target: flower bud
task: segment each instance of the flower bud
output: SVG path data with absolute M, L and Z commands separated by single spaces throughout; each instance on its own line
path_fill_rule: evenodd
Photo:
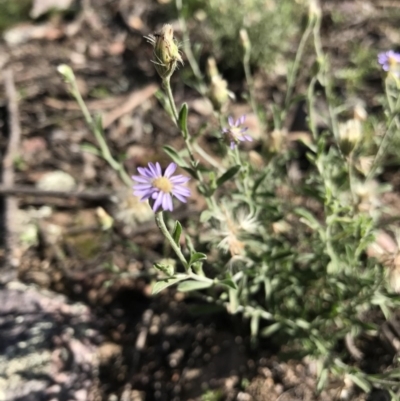
M 216 63 L 215 59 L 213 57 L 209 57 L 207 60 L 206 70 L 207 74 L 207 75 L 211 81 L 216 77 L 220 77 L 218 69 Z
M 357 104 L 354 108 L 354 112 L 353 110 L 354 115 L 354 119 L 356 119 L 360 121 L 365 121 L 367 118 L 368 117 L 367 112 L 362 104 Z
M 320 18 L 322 13 L 320 5 L 318 0 L 309 0 L 309 18 L 312 19 L 316 19 Z
M 358 118 L 356 119 L 351 119 L 344 123 L 339 124 L 339 145 L 342 151 L 345 156 L 349 155 L 354 149 L 362 137 L 362 129 L 361 122 Z
M 231 93 L 228 89 L 228 85 L 226 81 L 220 76 L 217 68 L 216 63 L 214 58 L 210 57 L 207 61 L 207 66 L 206 68 L 207 74 L 210 80 L 210 86 L 208 92 L 208 96 L 213 105 L 216 110 L 220 111 L 228 102 Z
M 283 129 L 282 130 L 276 129 L 269 133 L 268 138 L 264 141 L 263 148 L 266 152 L 269 155 L 273 155 L 281 152 L 285 149 L 287 142 L 287 131 Z
M 179 47 L 173 35 L 173 27 L 169 24 L 165 24 L 159 33 L 145 38 L 153 45 L 154 49 L 155 60 L 153 62 L 158 73 L 162 79 L 168 79 L 172 75 L 176 68 L 179 61 L 183 65 L 183 61 L 179 51 Z
M 251 43 L 249 38 L 248 33 L 246 29 L 242 28 L 239 33 L 241 44 L 246 53 L 251 51 Z

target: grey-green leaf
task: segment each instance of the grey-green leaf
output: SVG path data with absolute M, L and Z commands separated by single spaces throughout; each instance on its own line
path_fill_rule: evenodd
M 188 280 L 183 282 L 178 285 L 177 290 L 183 292 L 187 292 L 205 289 L 210 288 L 213 284 L 213 280 L 207 281 Z
M 101 156 L 101 153 L 99 149 L 93 145 L 88 143 L 85 143 L 80 146 L 80 149 L 85 152 L 90 153 L 97 156 Z
M 182 231 L 182 227 L 179 221 L 176 221 L 174 229 L 172 236 L 174 240 L 174 241 L 179 247 L 180 243 L 180 239 Z
M 184 139 L 187 139 L 188 135 L 187 125 L 188 111 L 188 107 L 187 103 L 183 103 L 179 112 L 179 126 L 184 135 Z
M 152 287 L 152 295 L 153 295 L 157 294 L 163 290 L 179 282 L 184 278 L 180 278 L 172 277 L 173 278 L 169 278 L 161 280 L 155 283 Z
M 229 279 L 226 279 L 219 281 L 218 284 L 223 285 L 232 289 L 237 290 L 237 288 L 236 284 L 233 280 Z
M 178 166 L 183 167 L 188 167 L 187 163 L 184 160 L 178 153 L 175 149 L 170 146 L 166 145 L 163 148 L 165 152 Z
M 268 337 L 270 336 L 281 328 L 281 324 L 280 322 L 276 322 L 262 330 L 261 332 L 261 336 L 264 337 Z
M 217 187 L 219 187 L 232 178 L 238 173 L 241 167 L 240 165 L 235 165 L 226 171 L 222 176 L 218 178 L 216 183 L 217 185 Z
M 207 258 L 207 257 L 204 253 L 196 252 L 192 254 L 191 255 L 189 263 L 189 267 L 190 266 L 195 263 L 202 260 L 206 260 Z

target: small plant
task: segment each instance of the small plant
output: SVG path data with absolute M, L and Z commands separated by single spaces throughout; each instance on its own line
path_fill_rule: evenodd
M 200 134 L 188 132 L 188 104 L 176 105 L 170 80 L 182 58 L 170 25 L 165 25 L 159 34 L 147 38 L 154 49 L 154 65 L 160 76 L 168 104 L 166 108 L 182 136 L 184 149 L 176 149 L 168 144 L 163 148 L 172 161 L 163 171 L 159 163 L 137 168 L 139 175 L 129 178 L 122 165 L 111 156 L 102 133 L 100 124 L 89 115 L 77 90 L 72 72 L 65 65 L 59 69 L 70 85 L 99 143 L 99 153 L 142 200 L 149 200 L 157 225 L 176 257 L 176 261 L 165 259 L 154 265 L 158 275 L 153 286 L 153 295 L 171 286 L 226 309 L 229 314 L 241 314 L 249 324 L 253 340 L 277 335 L 296 352 L 316 358 L 319 368 L 318 390 L 322 389 L 332 373 L 348 377 L 366 392 L 376 383 L 386 386 L 394 395 L 398 388 L 398 371 L 388 372 L 383 375 L 367 375 L 358 368 L 345 364 L 338 351 L 338 344 L 347 338 L 355 338 L 361 333 L 378 329 L 365 320 L 365 314 L 373 308 L 380 308 L 386 317 L 394 307 L 399 307 L 399 297 L 393 294 L 387 284 L 385 268 L 376 258 L 370 257 L 368 251 L 375 240 L 381 208 L 377 196 L 386 189 L 375 180 L 389 141 L 399 130 L 398 114 L 400 98 L 399 70 L 400 62 L 396 53 L 389 52 L 379 56 L 379 61 L 386 72 L 387 117 L 385 134 L 377 140 L 371 160 L 371 149 L 363 146 L 366 112 L 359 106 L 354 108 L 352 118 L 345 117 L 339 100 L 333 96 L 328 59 L 322 49 L 320 37 L 321 13 L 316 2 L 311 0 L 307 23 L 297 54 L 289 71 L 286 95 L 282 104 L 274 105 L 273 129 L 265 133 L 263 151 L 247 150 L 257 142 L 246 125 L 245 116 L 227 116 L 224 111 L 229 109 L 229 96 L 222 96 L 224 104 L 214 101 L 215 119 L 219 125 L 220 153 L 210 154 L 197 143 Z M 303 142 L 309 167 L 294 179 L 287 167 L 294 156 L 286 145 L 282 125 L 294 101 L 293 90 L 305 45 L 311 41 L 315 50 L 315 65 L 305 94 L 310 134 Z M 206 206 L 198 219 L 192 216 L 185 227 L 171 217 L 174 198 L 184 203 L 192 196 L 186 185 L 190 177 L 205 200 Z M 317 129 L 315 105 L 317 83 L 328 106 L 327 128 L 321 132 Z M 212 96 L 212 80 L 201 82 L 204 95 Z M 243 50 L 249 49 L 251 40 L 241 31 Z M 252 108 L 257 110 L 260 121 L 266 121 L 252 95 Z M 247 57 L 243 57 L 243 66 L 251 83 Z M 199 71 L 195 60 L 191 59 L 190 65 Z M 371 161 L 360 168 L 364 157 Z M 174 175 L 179 166 L 183 174 Z M 216 70 L 208 76 L 219 76 Z

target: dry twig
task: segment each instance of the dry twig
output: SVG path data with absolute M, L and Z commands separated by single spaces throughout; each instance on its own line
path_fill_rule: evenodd
M 22 196 L 47 197 L 53 197 L 66 199 L 70 199 L 72 198 L 87 201 L 101 201 L 110 200 L 114 192 L 108 190 L 102 189 L 98 189 L 95 191 L 88 190 L 80 191 L 61 191 L 43 190 L 36 188 L 32 186 L 22 186 L 24 185 L 14 186 L 0 185 L 0 196 Z

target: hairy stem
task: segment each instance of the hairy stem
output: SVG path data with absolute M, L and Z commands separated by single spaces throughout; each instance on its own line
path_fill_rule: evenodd
M 168 241 L 179 259 L 183 265 L 185 269 L 186 272 L 189 273 L 189 265 L 179 246 L 180 245 L 177 245 L 172 236 L 168 230 L 165 223 L 162 211 L 155 213 L 155 220 L 157 225 L 161 232 Z

